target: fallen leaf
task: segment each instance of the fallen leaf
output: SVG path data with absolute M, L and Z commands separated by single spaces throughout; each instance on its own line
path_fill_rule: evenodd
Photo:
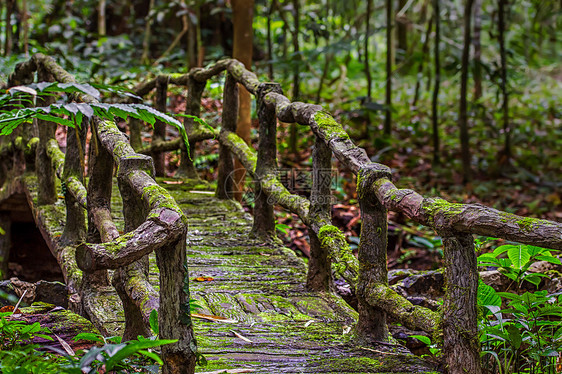
M 211 277 L 207 277 L 203 276 L 202 277 L 198 277 L 193 279 L 194 281 L 201 282 L 212 281 L 215 279 Z
M 233 330 L 230 330 L 236 337 L 240 339 L 249 343 L 253 343 L 253 341 L 245 337 L 237 332 Z
M 71 356 L 75 356 L 75 353 L 68 343 L 66 342 L 56 334 L 54 334 L 54 335 L 61 345 L 66 352 L 68 354 Z
M 191 317 L 203 319 L 215 322 L 230 323 L 238 323 L 238 321 L 229 318 L 211 315 L 201 314 L 195 313 L 191 313 Z
M 309 326 L 316 321 L 314 320 L 310 320 L 306 322 L 304 326 L 305 328 Z
M 177 181 L 169 180 L 164 180 L 163 183 L 173 185 L 177 185 L 182 184 L 185 182 L 181 180 Z

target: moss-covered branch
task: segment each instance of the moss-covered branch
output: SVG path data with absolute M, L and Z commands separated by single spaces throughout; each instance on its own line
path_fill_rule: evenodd
M 402 324 L 406 327 L 415 330 L 421 330 L 432 334 L 439 323 L 440 318 L 439 314 L 423 307 L 414 305 L 389 287 L 384 285 L 378 285 L 368 290 L 367 289 L 366 299 L 370 304 L 383 310 L 394 319 Z
M 175 241 L 183 232 L 183 225 L 182 218 L 178 213 L 166 208 L 162 208 L 151 213 L 151 217 L 135 230 L 127 233 L 110 242 L 98 244 L 83 243 L 77 248 L 76 255 L 77 262 L 80 269 L 90 272 L 103 269 L 116 269 L 130 264 L 140 259 L 153 251 L 166 246 Z
M 149 145 L 137 151 L 141 154 L 149 155 L 153 152 L 167 152 L 176 150 L 180 149 L 183 143 L 183 139 L 178 138 L 168 141 L 154 141 Z M 199 142 L 205 140 L 216 138 L 218 135 L 218 131 L 209 129 L 205 127 L 200 127 L 187 132 L 190 143 L 194 143 Z
M 47 145 L 47 153 L 51 160 L 53 166 L 59 179 L 65 184 L 67 192 L 71 193 L 73 197 L 77 200 L 81 207 L 86 208 L 87 196 L 87 192 L 85 187 L 76 177 L 71 175 L 66 178 L 63 178 L 64 161 L 64 155 L 58 146 L 58 142 L 54 139 L 50 139 Z

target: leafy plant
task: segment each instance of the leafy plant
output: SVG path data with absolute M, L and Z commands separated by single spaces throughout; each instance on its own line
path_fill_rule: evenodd
M 143 104 L 95 103 L 57 103 L 44 107 L 27 107 L 23 104 L 34 104 L 36 96 L 50 96 L 58 92 L 63 92 L 69 94 L 86 94 L 96 98 L 100 98 L 100 92 L 94 87 L 88 84 L 70 83 L 56 83 L 43 82 L 27 86 L 19 86 L 10 88 L 7 94 L 0 95 L 0 107 L 12 107 L 12 109 L 0 111 L 0 135 L 10 135 L 20 124 L 29 123 L 35 118 L 53 122 L 57 124 L 72 127 L 80 127 L 84 119 L 91 119 L 94 115 L 109 120 L 113 120 L 117 117 L 125 120 L 129 117 L 136 118 L 154 125 L 157 119 L 177 128 L 188 150 L 189 144 L 186 131 L 182 123 L 175 119 L 150 107 Z
M 560 260 L 552 255 L 551 250 L 529 245 L 508 245 L 500 246 L 490 253 L 481 254 L 478 258 L 479 266 L 494 266 L 503 274 L 513 281 L 516 286 L 515 292 L 497 292 L 491 287 L 480 281 L 478 291 L 478 303 L 482 313 L 479 323 L 480 331 L 480 339 L 483 347 L 482 355 L 491 359 L 484 359 L 484 366 L 490 373 L 546 373 L 553 372 L 556 360 L 562 350 L 562 298 L 561 293 L 550 295 L 546 290 L 520 293 L 520 287 L 524 280 L 538 287 L 542 278 L 549 277 L 544 274 L 531 273 L 527 270 L 535 261 L 546 261 L 560 265 Z
M 430 341 L 432 340 L 428 337 L 423 335 L 410 335 L 409 337 L 418 339 L 420 341 L 425 344 L 428 348 L 432 356 L 437 357 L 441 356 L 442 352 L 441 348 L 437 345 L 437 343 Z M 422 355 L 423 359 L 424 355 Z
M 555 264 L 561 264 L 561 260 L 551 254 L 552 250 L 529 245 L 513 245 L 510 244 L 497 247 L 493 252 L 481 254 L 478 258 L 478 266 L 490 266 L 497 267 L 500 272 L 510 279 L 517 283 L 521 283 L 523 280 L 531 283 L 538 287 L 542 278 L 548 277 L 547 275 L 539 273 L 534 273 L 528 272 L 529 267 L 536 261 L 546 261 Z

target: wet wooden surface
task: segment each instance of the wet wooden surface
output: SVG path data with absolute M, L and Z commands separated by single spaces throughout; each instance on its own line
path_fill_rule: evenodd
M 199 350 L 209 362 L 205 367 L 197 366 L 197 372 L 210 372 L 226 369 L 237 369 L 241 372 L 268 373 L 429 373 L 434 371 L 422 361 L 397 345 L 386 344 L 359 346 L 353 344 L 353 327 L 358 314 L 339 297 L 330 293 L 312 293 L 305 290 L 306 264 L 291 251 L 279 244 L 266 244 L 250 237 L 251 219 L 236 202 L 217 200 L 210 188 L 192 183 L 164 184 L 185 212 L 189 222 L 187 248 L 191 296 L 201 307 L 196 314 L 222 317 L 228 320 L 212 321 L 213 317 L 193 319 Z M 96 315 L 92 319 L 96 326 L 102 325 L 105 334 L 114 335 L 122 333 L 124 319 L 119 299 L 111 289 L 101 289 L 93 302 L 98 304 Z M 120 230 L 122 226 L 119 199 L 115 198 L 112 213 Z M 150 278 L 152 284 L 158 286 L 158 272 L 152 255 Z

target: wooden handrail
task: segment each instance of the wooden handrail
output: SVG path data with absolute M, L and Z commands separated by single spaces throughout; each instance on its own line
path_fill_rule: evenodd
M 66 245 L 78 246 L 76 261 L 85 274 L 81 286 L 86 294 L 91 287 L 102 286 L 107 274 L 105 269 L 114 268 L 113 284 L 124 305 L 126 321 L 124 339 L 136 338 L 140 334 L 145 335 L 149 333 L 149 317 L 152 310 L 159 309 L 160 337 L 164 339 L 178 339 L 177 343 L 163 347 L 164 371 L 170 373 L 194 372 L 195 360 L 193 333 L 189 313 L 189 300 L 185 288 L 188 281 L 186 259 L 186 240 L 187 226 L 186 217 L 172 197 L 153 180 L 154 166 L 150 157 L 135 153 L 124 134 L 112 122 L 94 117 L 92 122 L 93 142 L 89 159 L 93 179 L 99 183 L 91 184 L 87 193 L 80 180 L 83 176 L 79 173 L 80 159 L 69 160 L 68 153 L 64 160 L 51 128 L 39 139 L 38 158 L 48 160 L 39 174 L 46 174 L 56 168 L 70 192 L 67 197 L 67 222 L 65 227 Z M 41 78 L 62 83 L 75 83 L 74 78 L 47 56 L 36 54 L 28 61 L 18 65 L 10 78 L 12 83 L 39 70 Z M 113 164 L 117 165 L 117 177 L 124 206 L 125 230 L 127 234 L 120 236 L 111 218 L 109 207 Z M 158 295 L 146 278 L 148 263 L 147 253 L 156 251 L 157 264 L 161 274 L 160 290 Z M 85 227 L 83 207 L 88 207 L 90 226 L 88 236 L 94 243 L 80 243 L 86 236 L 75 231 Z M 53 202 L 54 180 L 39 181 L 51 186 L 44 194 L 44 204 Z M 74 100 L 95 105 L 98 101 L 87 94 L 76 94 Z M 85 141 L 85 133 L 76 136 L 70 131 L 76 140 Z M 78 211 L 73 205 L 76 200 L 80 204 Z M 144 237 L 142 233 L 149 233 L 151 238 Z M 142 321 L 136 321 L 137 316 L 141 316 Z M 75 222 L 68 222 L 70 215 Z M 96 163 L 99 155 L 101 163 Z M 39 154 L 44 149 L 45 155 Z

